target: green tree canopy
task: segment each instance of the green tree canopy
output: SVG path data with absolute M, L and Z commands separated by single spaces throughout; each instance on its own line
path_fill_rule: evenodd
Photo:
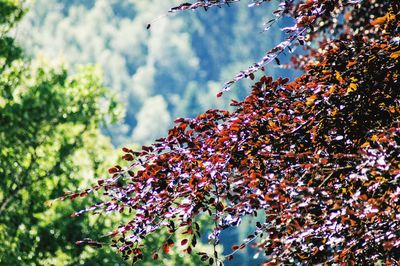
M 43 60 L 30 60 L 26 58 L 22 49 L 17 45 L 9 32 L 25 12 L 20 1 L 2 0 L 0 4 L 0 126 L 0 265 L 76 265 L 80 263 L 103 263 L 107 261 L 121 262 L 121 259 L 108 251 L 94 252 L 87 248 L 76 248 L 72 242 L 83 237 L 84 232 L 90 228 L 102 232 L 102 225 L 86 219 L 80 223 L 72 223 L 63 217 L 72 210 L 70 206 L 59 205 L 50 211 L 44 202 L 60 194 L 67 189 L 75 189 L 88 182 L 88 178 L 100 174 L 104 169 L 104 165 L 112 150 L 109 139 L 103 136 L 99 130 L 100 126 L 117 119 L 118 113 L 116 101 L 109 95 L 108 91 L 102 84 L 99 71 L 94 67 L 82 67 L 72 76 L 63 66 L 53 66 Z

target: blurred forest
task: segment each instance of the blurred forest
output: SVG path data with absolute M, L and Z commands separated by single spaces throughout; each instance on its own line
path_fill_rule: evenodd
M 68 190 L 74 190 L 94 182 L 93 178 L 106 174 L 106 168 L 119 160 L 114 156 L 116 147 L 146 144 L 165 134 L 177 116 L 193 117 L 209 108 L 227 108 L 231 98 L 241 99 L 246 95 L 249 83 L 241 82 L 224 99 L 214 97 L 225 81 L 258 59 L 281 39 L 281 32 L 274 29 L 262 35 L 263 23 L 272 17 L 270 4 L 258 9 L 247 8 L 247 1 L 227 8 L 168 15 L 153 22 L 150 31 L 145 26 L 154 19 L 167 13 L 168 9 L 181 1 L 163 0 L 50 0 L 38 0 L 21 4 L 19 0 L 0 0 L 0 91 L 0 265 L 125 265 L 124 261 L 112 249 L 75 246 L 74 242 L 84 238 L 90 232 L 97 235 L 106 234 L 111 225 L 124 218 L 99 216 L 72 218 L 67 217 L 75 210 L 90 204 L 87 199 L 67 204 L 58 202 L 50 208 L 44 203 L 59 196 Z M 182 257 L 173 252 L 162 261 L 167 265 L 199 265 L 198 257 Z M 250 230 L 244 221 L 239 230 L 226 232 L 223 241 L 226 246 L 244 237 Z M 231 265 L 247 265 L 253 259 L 244 251 Z M 269 67 L 268 74 L 275 76 L 290 76 L 287 70 Z M 150 250 L 158 246 L 162 236 L 145 241 Z
M 282 33 L 278 30 L 262 34 L 263 23 L 272 17 L 273 4 L 258 8 L 247 8 L 247 1 L 233 5 L 229 8 L 218 8 L 193 12 L 185 12 L 161 18 L 153 22 L 150 30 L 146 30 L 146 25 L 158 17 L 166 14 L 173 5 L 181 2 L 177 0 L 150 0 L 146 1 L 134 0 L 119 1 L 115 0 L 51 0 L 36 0 L 18 29 L 18 37 L 31 55 L 42 55 L 47 58 L 58 58 L 71 67 L 89 63 L 101 66 L 105 79 L 105 83 L 119 98 L 124 104 L 126 113 L 123 123 L 109 128 L 107 132 L 116 146 L 129 143 L 147 144 L 163 135 L 176 117 L 193 117 L 207 109 L 227 107 L 231 98 L 244 98 L 249 83 L 244 82 L 239 84 L 225 100 L 216 99 L 215 95 L 221 88 L 223 84 L 238 72 L 261 58 L 265 52 L 279 42 Z M 284 70 L 276 68 L 269 68 L 268 75 L 279 76 Z

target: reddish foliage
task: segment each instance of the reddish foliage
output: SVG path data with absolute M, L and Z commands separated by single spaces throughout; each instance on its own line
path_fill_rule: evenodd
M 262 214 L 265 219 L 263 223 L 256 222 L 256 231 L 242 242 L 232 247 L 233 251 L 227 259 L 251 242 L 265 254 L 266 265 L 334 264 L 370 265 L 379 261 L 388 265 L 398 265 L 400 258 L 400 126 L 399 122 L 400 106 L 399 60 L 400 54 L 400 4 L 396 1 L 371 0 L 359 1 L 316 0 L 294 1 L 282 1 L 278 15 L 289 15 L 296 19 L 295 27 L 286 30 L 290 36 L 265 56 L 269 59 L 242 73 L 240 77 L 248 77 L 293 44 L 312 41 L 320 43 L 318 49 L 309 49 L 309 54 L 293 59 L 295 65 L 305 70 L 305 74 L 289 84 L 287 79 L 274 79 L 265 76 L 255 83 L 249 96 L 242 102 L 233 102 L 236 111 L 209 110 L 194 119 L 178 119 L 166 138 L 161 139 L 151 146 L 143 147 L 141 153 L 126 149 L 124 159 L 135 162 L 126 169 L 117 166 L 109 169 L 112 177 L 87 190 L 84 196 L 93 190 L 104 188 L 108 200 L 77 213 L 92 210 L 103 212 L 132 210 L 132 221 L 114 231 L 113 236 L 120 236 L 115 242 L 123 254 L 138 257 L 142 255 L 136 244 L 148 235 L 162 227 L 168 228 L 172 236 L 178 228 L 185 228 L 188 236 L 180 243 L 194 248 L 199 226 L 195 220 L 202 214 L 210 215 L 216 225 L 209 238 L 215 245 L 222 229 L 238 225 L 243 216 Z M 234 1 L 197 1 L 196 4 L 186 4 L 176 7 L 173 11 L 226 4 Z M 220 261 L 217 257 L 200 252 L 201 260 Z M 169 239 L 162 247 L 165 253 L 174 245 Z M 329 36 L 322 35 L 323 31 L 330 31 Z M 269 1 L 255 1 L 256 5 Z M 73 193 L 66 196 L 73 198 L 77 195 Z

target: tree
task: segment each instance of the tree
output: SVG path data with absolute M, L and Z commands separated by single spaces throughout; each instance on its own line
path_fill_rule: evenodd
M 244 78 L 254 79 L 254 74 L 273 62 L 280 63 L 278 56 L 298 46 L 305 46 L 306 54 L 293 58 L 293 65 L 304 70 L 304 74 L 290 83 L 288 79 L 263 76 L 253 85 L 251 93 L 241 102 L 233 101 L 234 111 L 209 110 L 193 119 L 179 118 L 167 136 L 137 151 L 125 147 L 123 158 L 132 164 L 124 168 L 118 165 L 109 169 L 110 178 L 98 181 L 96 185 L 83 192 L 105 190 L 103 203 L 77 212 L 77 216 L 94 209 L 98 212 L 130 212 L 131 220 L 111 233 L 114 245 L 127 258 L 131 257 L 135 261 L 142 257 L 141 241 L 159 230 L 169 229 L 170 236 L 161 248 L 167 254 L 173 245 L 181 246 L 184 252 L 192 253 L 200 234 L 199 217 L 210 217 L 215 225 L 207 238 L 215 248 L 222 230 L 238 225 L 245 216 L 260 216 L 262 221 L 255 222 L 255 232 L 233 247 L 232 252 L 224 255 L 229 261 L 235 253 L 251 243 L 263 255 L 266 265 L 311 265 L 315 264 L 360 265 L 386 264 L 398 266 L 400 259 L 400 188 L 399 184 L 400 170 L 400 86 L 399 81 L 400 61 L 400 4 L 396 1 L 374 0 L 326 0 L 282 1 L 271 24 L 286 16 L 293 18 L 294 26 L 282 29 L 287 33 L 286 39 L 266 54 L 263 59 L 238 75 L 224 86 L 225 92 L 237 81 Z M 199 1 L 173 7 L 170 12 L 234 4 L 237 0 Z M 210 254 L 199 250 L 201 260 L 222 265 L 223 258 L 216 252 Z M 63 198 L 76 198 L 79 193 L 69 193 Z M 268 0 L 253 1 L 254 6 L 265 4 Z
M 120 257 L 106 249 L 97 251 L 89 248 L 78 248 L 72 243 L 83 237 L 85 231 L 93 230 L 100 234 L 104 233 L 103 222 L 114 223 L 110 220 L 100 219 L 96 222 L 91 219 L 80 219 L 81 224 L 64 218 L 74 209 L 93 203 L 93 199 L 72 205 L 58 204 L 50 209 L 44 204 L 48 199 L 59 196 L 67 189 L 76 190 L 80 185 L 87 184 L 89 176 L 101 174 L 106 170 L 107 161 L 115 161 L 112 147 L 109 140 L 100 133 L 100 126 L 117 117 L 116 101 L 102 84 L 98 71 L 93 67 L 83 67 L 72 76 L 63 66 L 53 66 L 41 60 L 29 60 L 24 51 L 16 43 L 10 32 L 26 12 L 19 0 L 0 0 L 0 265 L 55 265 L 102 264 L 106 262 L 123 263 Z

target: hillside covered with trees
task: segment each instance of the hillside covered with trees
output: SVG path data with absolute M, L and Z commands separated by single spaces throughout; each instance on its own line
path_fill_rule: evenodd
M 167 11 L 180 1 L 164 0 L 139 1 L 91 0 L 80 1 L 70 0 L 36 0 L 18 30 L 18 38 L 30 54 L 40 54 L 48 58 L 59 58 L 65 63 L 73 68 L 80 64 L 96 64 L 102 67 L 106 84 L 124 104 L 126 113 L 123 123 L 109 129 L 107 133 L 116 145 L 131 143 L 150 143 L 162 135 L 166 134 L 174 119 L 181 116 L 194 117 L 209 108 L 220 108 L 228 106 L 229 100 L 217 100 L 215 95 L 226 80 L 248 65 L 259 59 L 269 49 L 281 39 L 280 30 L 263 33 L 263 23 L 271 18 L 273 9 L 270 5 L 258 9 L 246 7 L 247 3 L 238 3 L 227 8 L 172 15 Z M 250 83 L 244 82 L 231 94 L 231 98 L 242 99 L 247 94 Z M 275 67 L 269 74 L 277 76 L 288 72 Z M 154 21 L 151 30 L 146 29 L 147 24 L 166 14 L 167 16 Z

